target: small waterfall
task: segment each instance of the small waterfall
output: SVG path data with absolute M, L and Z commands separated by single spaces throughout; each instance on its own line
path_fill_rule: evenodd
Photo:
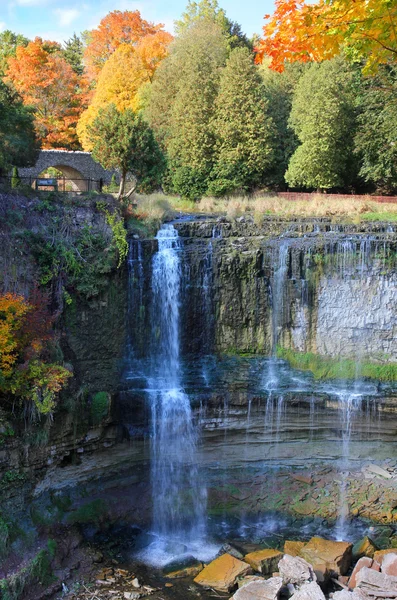
M 131 359 L 135 356 L 137 348 L 141 339 L 141 334 L 143 329 L 144 313 L 143 291 L 144 289 L 144 272 L 142 252 L 142 244 L 140 240 L 129 240 L 129 246 L 127 263 L 128 269 L 128 306 L 134 309 L 128 311 L 127 336 L 127 361 L 129 370 L 131 370 Z
M 186 553 L 198 555 L 205 535 L 206 491 L 199 476 L 196 464 L 197 456 L 197 433 L 188 396 L 183 390 L 180 358 L 179 331 L 181 279 L 180 243 L 176 229 L 171 224 L 162 226 L 157 235 L 158 251 L 153 257 L 152 276 L 153 303 L 152 308 L 152 361 L 151 374 L 148 381 L 151 416 L 151 471 L 153 506 L 153 532 L 157 541 L 147 549 L 143 557 L 146 562 L 159 565 L 164 564 L 176 556 Z

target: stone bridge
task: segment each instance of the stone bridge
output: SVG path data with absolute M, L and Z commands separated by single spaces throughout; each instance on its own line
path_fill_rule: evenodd
M 40 150 L 37 161 L 34 167 L 19 169 L 19 174 L 21 178 L 30 178 L 30 183 L 34 184 L 38 177 L 49 167 L 53 167 L 60 171 L 66 182 L 71 187 L 71 191 L 79 191 L 100 190 L 101 184 L 109 184 L 115 171 L 109 171 L 102 168 L 100 164 L 96 163 L 89 152 L 77 151 L 53 150 Z M 117 181 L 120 180 L 116 174 Z

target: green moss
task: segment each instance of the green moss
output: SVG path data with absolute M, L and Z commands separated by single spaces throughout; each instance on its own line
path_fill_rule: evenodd
M 365 221 L 370 221 L 393 222 L 397 222 L 397 213 L 393 212 L 367 212 L 369 213 L 364 213 L 361 215 L 361 219 Z
M 351 359 L 339 359 L 317 355 L 313 353 L 307 353 L 297 352 L 279 347 L 277 350 L 277 356 L 289 362 L 293 368 L 306 371 L 311 371 L 316 379 L 355 379 L 357 375 L 357 364 L 355 360 Z M 378 363 L 365 361 L 360 364 L 359 373 L 361 377 L 385 381 L 397 381 L 397 363 Z
M 98 425 L 108 414 L 110 405 L 110 401 L 109 394 L 105 392 L 98 392 L 92 396 L 90 411 L 91 417 L 93 424 Z
M 45 586 L 50 584 L 54 579 L 51 564 L 56 552 L 56 542 L 53 540 L 48 540 L 47 547 L 40 550 L 27 566 L 7 578 L 0 580 L 0 596 L 1 600 L 18 600 L 24 595 L 26 591 L 31 589 L 35 584 L 39 584 Z
M 72 524 L 76 524 L 97 523 L 103 518 L 106 513 L 106 505 L 103 499 L 97 499 L 82 506 L 77 509 L 69 514 L 67 519 L 68 523 Z

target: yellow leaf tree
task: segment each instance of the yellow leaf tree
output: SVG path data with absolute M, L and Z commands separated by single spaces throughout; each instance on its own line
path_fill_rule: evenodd
M 135 47 L 129 44 L 121 44 L 108 59 L 99 75 L 96 91 L 89 107 L 82 115 L 77 126 L 77 132 L 84 150 L 91 151 L 91 144 L 87 135 L 87 129 L 98 115 L 100 109 L 113 103 L 120 112 L 129 109 L 136 111 L 139 107 L 139 90 L 145 84 L 151 81 L 154 73 L 161 61 L 167 54 L 169 45 L 173 38 L 169 33 L 162 31 L 145 36 Z

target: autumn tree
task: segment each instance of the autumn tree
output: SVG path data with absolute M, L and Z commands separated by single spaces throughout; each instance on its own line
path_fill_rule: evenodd
M 80 37 L 74 33 L 72 37 L 64 43 L 63 56 L 68 64 L 72 67 L 73 71 L 79 76 L 83 76 L 84 68 L 83 61 L 84 45 Z
M 21 99 L 16 92 L 0 81 L 0 173 L 7 173 L 12 166 L 19 167 L 29 166 L 34 164 L 37 157 L 36 152 L 38 146 L 35 133 L 33 116 L 32 112 L 29 108 L 24 106 Z
M 131 109 L 119 110 L 113 103 L 105 108 L 100 109 L 98 115 L 87 129 L 87 137 L 91 146 L 93 159 L 100 163 L 105 169 L 116 170 L 120 171 L 120 186 L 118 198 L 128 198 L 137 187 L 142 190 L 147 190 L 154 186 L 159 185 L 163 169 L 163 157 L 151 130 L 140 114 L 134 113 Z M 132 176 L 135 182 L 127 194 L 124 194 L 125 186 L 128 174 Z
M 101 70 L 109 58 L 121 44 L 125 44 L 136 45 L 138 41 L 146 35 L 154 34 L 163 29 L 162 25 L 155 25 L 141 18 L 140 11 L 126 11 L 122 12 L 117 10 L 110 13 L 102 19 L 97 29 L 84 34 L 87 44 L 84 54 L 84 59 L 89 79 L 96 80 Z
M 166 32 L 162 31 L 146 36 L 139 41 L 136 46 L 121 44 L 108 60 L 99 75 L 98 82 L 92 102 L 86 111 L 82 114 L 78 124 L 77 131 L 84 150 L 90 150 L 90 144 L 87 137 L 87 128 L 93 121 L 101 108 L 113 103 L 121 111 L 130 108 L 134 111 L 138 109 L 140 104 L 139 91 L 142 86 L 152 80 L 154 73 L 161 61 L 167 54 L 169 45 L 173 38 Z
M 252 55 L 247 48 L 236 48 L 231 53 L 220 77 L 219 90 L 215 103 L 215 114 L 212 124 L 215 137 L 215 163 L 211 174 L 212 180 L 209 186 L 208 193 L 216 195 L 225 195 L 237 190 L 249 191 L 263 184 L 267 172 L 274 160 L 273 148 L 275 135 L 274 123 L 268 112 L 268 103 L 265 98 L 264 88 L 258 69 L 254 64 Z
M 356 167 L 352 158 L 355 121 L 355 110 L 351 71 L 343 59 L 338 58 L 319 64 L 313 62 L 298 82 L 293 99 L 290 120 L 290 125 L 295 132 L 301 144 L 292 156 L 285 178 L 291 187 L 298 187 L 320 189 L 342 188 L 348 186 L 354 178 Z
M 76 125 L 82 108 L 81 103 L 82 96 L 81 83 L 77 75 L 63 57 L 60 46 L 56 43 L 43 41 L 39 37 L 25 47 L 17 47 L 15 58 L 10 58 L 8 62 L 7 81 L 11 83 L 21 96 L 25 105 L 33 107 L 37 134 L 45 148 L 63 147 L 73 149 L 79 147 L 76 131 Z
M 360 114 L 358 118 L 358 127 L 355 139 L 355 151 L 361 162 L 360 174 L 367 183 L 372 184 L 383 193 L 396 193 L 397 187 L 397 68 L 388 66 L 381 69 L 375 77 L 367 78 L 363 81 L 360 96 Z
M 257 49 L 257 55 L 259 62 L 266 56 L 271 58 L 271 67 L 279 71 L 283 70 L 285 62 L 301 61 L 306 62 L 328 59 L 340 54 L 343 49 L 353 60 L 362 59 L 366 61 L 365 71 L 369 72 L 382 63 L 397 59 L 397 3 L 393 0 L 321 0 L 313 4 L 305 0 L 276 0 L 276 10 L 272 16 L 266 15 L 267 22 L 263 29 L 263 37 Z
M 61 365 L 51 360 L 48 344 L 54 340 L 54 333 L 52 329 L 52 320 L 40 295 L 28 302 L 21 296 L 7 293 L 0 296 L 0 399 L 5 403 L 15 404 L 15 400 L 23 403 L 32 417 L 39 415 L 52 413 L 55 407 L 58 394 L 71 376 L 71 372 Z
M 8 59 L 15 56 L 17 47 L 20 46 L 27 46 L 29 40 L 24 36 L 20 34 L 16 34 L 9 30 L 4 30 L 0 35 L 0 77 L 4 76 L 7 70 L 8 66 Z
M 149 104 L 145 113 L 159 141 L 167 152 L 168 162 L 168 181 L 174 191 L 188 197 L 196 198 L 201 196 L 206 192 L 214 162 L 214 135 L 211 123 L 213 115 L 215 99 L 217 95 L 221 70 L 225 64 L 228 53 L 227 42 L 220 27 L 211 20 L 203 19 L 191 26 L 188 30 L 178 37 L 172 45 L 169 56 L 162 62 L 154 77 L 151 91 Z

